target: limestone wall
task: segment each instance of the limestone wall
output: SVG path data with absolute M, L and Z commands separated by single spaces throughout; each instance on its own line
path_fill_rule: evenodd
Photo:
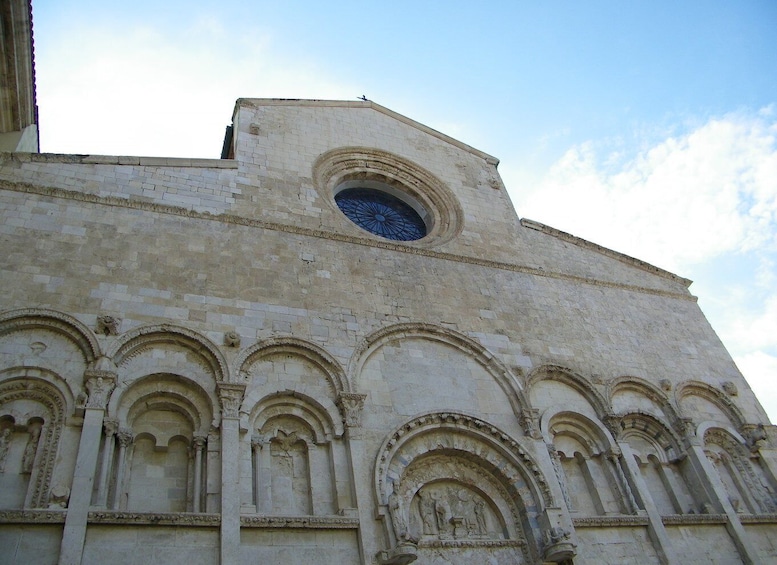
M 252 561 L 356 563 L 531 563 L 758 562 L 777 557 L 771 542 L 777 521 L 774 433 L 757 401 L 688 291 L 684 279 L 514 215 L 491 157 L 369 103 L 297 103 L 247 100 L 236 106 L 235 161 L 4 154 L 0 173 L 2 303 L 0 313 L 0 532 L 14 550 L 0 554 L 0 563 L 27 563 L 40 546 L 59 563 L 153 562 L 234 563 Z M 381 179 L 393 190 L 406 186 L 430 211 L 430 236 L 415 242 L 390 241 L 367 233 L 342 215 L 330 192 L 339 179 Z

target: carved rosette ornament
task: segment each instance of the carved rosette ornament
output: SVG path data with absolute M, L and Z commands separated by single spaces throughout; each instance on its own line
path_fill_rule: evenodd
M 239 409 L 241 405 L 246 386 L 245 384 L 231 383 L 220 383 L 218 386 L 218 393 L 222 411 L 222 418 L 239 419 Z
M 344 423 L 348 428 L 361 426 L 361 416 L 364 404 L 366 398 L 366 394 L 350 393 L 342 393 L 338 396 L 337 403 L 343 414 L 344 418 Z

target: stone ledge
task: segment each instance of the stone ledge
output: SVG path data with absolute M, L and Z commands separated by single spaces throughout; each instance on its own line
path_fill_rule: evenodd
M 637 516 L 625 515 L 623 516 L 600 516 L 588 517 L 572 518 L 572 522 L 575 528 L 614 527 L 624 527 L 645 526 L 649 526 L 649 518 L 642 516 Z
M 200 526 L 212 527 L 221 525 L 221 516 L 217 514 L 191 513 L 156 513 L 134 512 L 94 511 L 90 511 L 88 515 L 88 523 L 93 524 L 119 524 L 128 525 L 132 524 L 145 525 Z
M 422 540 L 418 542 L 418 548 L 479 548 L 486 547 L 490 548 L 499 547 L 522 547 L 527 543 L 523 540 L 514 540 L 510 539 L 500 540 L 481 540 L 471 539 L 449 540 Z
M 0 510 L 0 524 L 63 524 L 68 511 L 64 510 Z
M 772 524 L 777 523 L 777 514 L 759 514 L 757 515 L 739 515 L 739 519 L 742 524 Z
M 226 159 L 155 157 L 128 156 L 55 154 L 39 153 L 5 153 L 0 155 L 0 161 L 13 160 L 20 162 L 38 162 L 76 164 L 109 165 L 146 166 L 184 168 L 202 168 L 235 169 L 239 168 L 239 164 L 236 160 Z
M 665 525 L 686 525 L 709 524 L 727 524 L 727 518 L 725 514 L 689 514 L 679 515 L 675 515 L 668 515 L 662 516 L 662 523 Z
M 244 515 L 240 517 L 241 527 L 248 528 L 286 528 L 309 529 L 356 529 L 360 526 L 358 518 L 348 518 L 340 516 L 260 516 Z

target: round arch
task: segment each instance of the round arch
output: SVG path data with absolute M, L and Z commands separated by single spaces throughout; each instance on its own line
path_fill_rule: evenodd
M 515 414 L 519 415 L 529 409 L 529 405 L 519 381 L 506 365 L 501 362 L 487 349 L 476 341 L 458 332 L 436 325 L 421 323 L 405 323 L 392 325 L 379 330 L 366 337 L 355 349 L 348 366 L 349 379 L 354 382 L 373 353 L 389 342 L 405 338 L 421 338 L 448 345 L 457 349 L 477 362 L 493 377 L 505 394 Z
M 693 414 L 686 414 L 681 401 L 690 396 L 697 396 L 711 403 L 722 411 L 729 421 L 737 430 L 742 429 L 746 421 L 742 413 L 736 405 L 729 399 L 725 393 L 704 382 L 691 380 L 682 383 L 676 387 L 675 396 L 679 411 L 680 416 L 693 418 Z
M 229 376 L 227 364 L 222 354 L 210 340 L 196 332 L 184 327 L 168 324 L 144 326 L 130 331 L 122 335 L 107 354 L 113 361 L 117 367 L 140 351 L 159 343 L 176 344 L 188 349 L 198 356 L 213 375 L 216 382 L 229 382 Z
M 326 377 L 335 399 L 341 392 L 351 392 L 351 387 L 344 371 L 336 359 L 320 347 L 307 341 L 292 337 L 276 337 L 261 341 L 243 351 L 235 361 L 234 365 L 241 380 L 246 383 L 249 379 L 248 368 L 261 359 L 268 356 L 278 354 L 287 354 L 301 357 L 320 369 Z
M 11 332 L 32 329 L 43 329 L 55 332 L 71 340 L 77 347 L 83 356 L 86 363 L 90 364 L 101 355 L 99 343 L 91 330 L 84 324 L 72 316 L 54 310 L 30 308 L 8 311 L 0 314 L 0 336 Z
M 612 411 L 610 406 L 606 399 L 584 377 L 565 367 L 557 365 L 545 364 L 531 371 L 527 378 L 527 389 L 531 389 L 533 385 L 544 380 L 552 380 L 563 383 L 582 395 L 588 402 L 594 410 L 598 418 L 602 419 L 610 415 Z

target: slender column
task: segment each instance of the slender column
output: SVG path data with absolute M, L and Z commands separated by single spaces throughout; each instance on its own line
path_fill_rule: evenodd
M 600 515 L 606 515 L 606 510 L 595 478 L 596 474 L 595 469 L 592 469 L 592 463 L 588 457 L 582 457 L 582 461 L 577 458 L 577 462 L 580 467 L 592 500 L 594 504 L 596 513 Z
M 107 480 L 110 475 L 112 458 L 114 454 L 115 438 L 115 434 L 118 430 L 118 421 L 114 419 L 105 419 L 104 424 L 104 433 L 103 456 L 100 471 L 96 505 L 100 507 L 105 507 L 107 499 Z
M 613 482 L 620 497 L 621 503 L 626 506 L 627 513 L 636 514 L 640 510 L 628 479 L 624 474 L 624 470 L 621 466 L 621 459 L 622 451 L 619 449 L 611 449 L 605 454 L 607 462 L 609 462 L 608 469 L 612 476 Z
M 206 438 L 202 436 L 195 436 L 193 440 L 194 454 L 194 476 L 192 512 L 201 512 L 201 498 L 202 476 L 202 455 L 206 442 Z
M 218 392 L 221 405 L 221 524 L 220 565 L 237 565 L 239 561 L 240 531 L 240 503 L 239 480 L 240 471 L 238 463 L 239 457 L 239 410 L 246 388 L 244 384 L 230 383 L 219 383 Z
M 88 513 L 92 496 L 105 410 L 110 395 L 115 385 L 116 373 L 103 370 L 88 369 L 84 376 L 86 388 L 88 392 L 88 400 L 85 408 L 83 425 L 80 438 L 68 509 L 61 543 L 59 565 L 80 565 L 82 558 L 87 526 Z M 111 363 L 107 359 L 101 358 L 105 364 Z
M 124 485 L 126 465 L 126 455 L 127 449 L 131 444 L 133 440 L 133 436 L 131 430 L 127 429 L 120 429 L 117 434 L 117 438 L 119 442 L 119 449 L 116 473 L 116 478 L 114 498 L 111 505 L 111 509 L 115 510 L 119 509 L 123 509 L 122 497 L 124 489 Z
M 620 461 L 625 479 L 635 496 L 640 505 L 646 512 L 649 518 L 648 531 L 659 559 L 662 564 L 668 565 L 680 563 L 662 521 L 661 515 L 654 503 L 629 444 L 619 440 L 618 445 L 622 454 Z
M 681 488 L 678 481 L 673 467 L 677 465 L 673 462 L 663 463 L 658 462 L 656 466 L 661 480 L 673 504 L 676 513 L 681 514 L 687 513 L 694 508 L 694 503 Z
M 261 467 L 262 463 L 262 451 L 265 439 L 263 436 L 256 435 L 251 438 L 251 443 L 254 475 L 253 496 L 256 513 L 265 513 L 266 511 L 263 504 L 262 487 L 263 471 Z

